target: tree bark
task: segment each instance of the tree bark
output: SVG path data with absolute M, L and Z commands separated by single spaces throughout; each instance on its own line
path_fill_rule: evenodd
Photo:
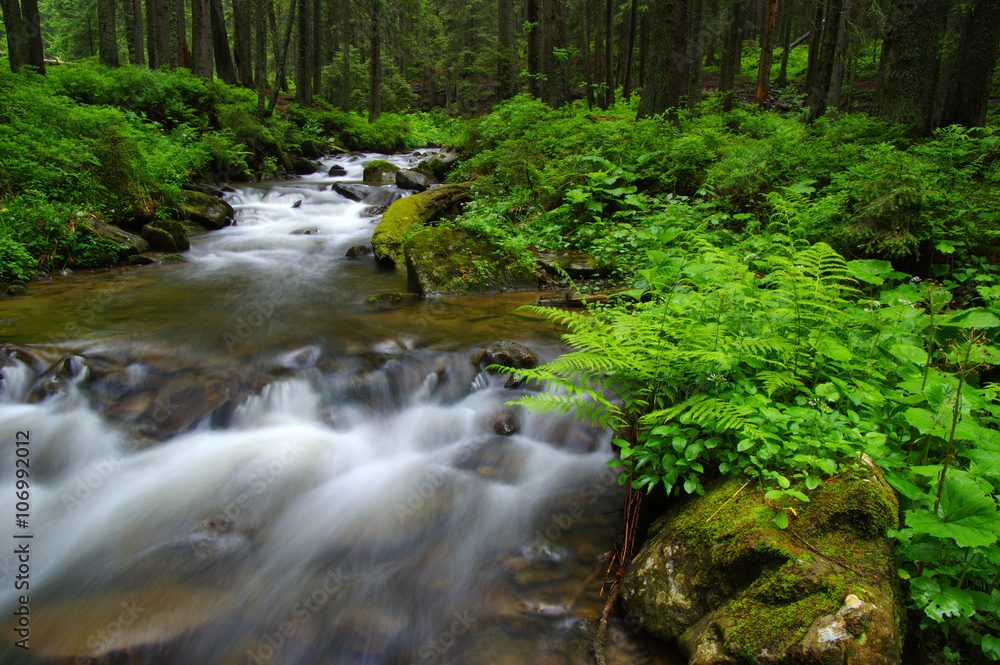
M 560 107 L 568 101 L 568 84 L 565 59 L 563 55 L 566 48 L 566 0 L 543 0 L 542 11 L 542 70 L 545 80 L 542 86 L 542 100 L 554 109 Z
M 172 62 L 173 66 L 178 67 L 191 68 L 191 55 L 186 33 L 187 28 L 186 23 L 185 0 L 174 0 L 172 9 L 173 13 L 173 21 L 172 25 L 173 35 L 175 42 L 175 58 Z
M 343 88 L 341 91 L 341 108 L 346 112 L 350 111 L 351 105 L 351 89 L 352 89 L 350 64 L 351 58 L 350 19 L 350 5 L 348 2 L 347 9 L 344 19 L 344 28 L 342 31 L 342 80 Z
M 24 34 L 21 8 L 18 0 L 0 0 L 0 7 L 2 11 L 8 51 L 9 66 L 12 72 L 18 72 L 22 64 L 27 62 L 26 38 Z
M 763 30 L 761 55 L 758 74 L 756 97 L 756 101 L 758 105 L 766 106 L 768 94 L 770 90 L 770 73 L 773 57 L 774 38 L 778 8 L 778 0 L 768 0 L 767 10 Z
M 787 84 L 787 66 L 789 57 L 792 28 L 794 21 L 793 7 L 795 0 L 786 0 L 782 5 L 785 15 L 785 20 L 781 34 L 782 55 L 778 78 L 775 84 L 783 89 Z
M 878 85 L 872 114 L 887 121 L 905 124 L 925 135 L 930 132 L 935 86 L 939 68 L 938 48 L 943 26 L 946 22 L 949 3 L 945 0 L 930 0 L 914 5 L 904 0 L 896 0 L 887 19 L 879 70 Z
M 844 0 L 827 0 L 826 23 L 813 86 L 809 94 L 809 107 L 808 122 L 814 120 L 825 113 L 828 103 L 828 98 L 836 54 Z
M 592 109 L 596 103 L 594 92 L 594 80 L 592 56 L 590 45 L 590 5 L 587 1 L 581 4 L 580 10 L 583 16 L 583 21 L 581 35 L 581 51 L 583 63 L 584 76 L 588 109 Z
M 499 0 L 497 4 L 498 28 L 498 100 L 503 101 L 511 98 L 517 94 L 517 82 L 518 58 L 514 31 L 515 23 L 514 0 Z
M 215 69 L 220 79 L 227 84 L 235 86 L 237 79 L 230 50 L 226 24 L 221 0 L 210 0 L 210 24 L 212 40 L 212 48 L 215 64 Z
M 838 113 L 842 102 L 842 92 L 847 60 L 847 53 L 850 37 L 848 30 L 851 20 L 851 14 L 853 6 L 852 0 L 844 0 L 844 8 L 839 28 L 833 70 L 828 97 L 828 105 L 834 113 Z
M 824 16 L 825 2 L 822 0 L 814 0 L 815 6 L 807 62 L 807 70 L 805 86 L 805 90 L 807 94 L 814 88 L 818 60 L 825 26 L 824 21 Z
M 129 57 L 129 63 L 135 65 L 144 65 L 146 61 L 144 50 L 142 24 L 142 11 L 141 0 L 122 0 L 122 13 L 125 23 L 126 40 Z
M 251 19 L 251 11 L 249 5 L 250 0 L 233 0 L 234 48 L 235 65 L 239 84 L 244 87 L 253 88 L 252 28 Z
M 688 13 L 687 58 L 686 68 L 687 72 L 687 87 L 685 92 L 689 109 L 696 109 L 702 100 L 702 76 L 704 57 L 705 37 L 704 32 L 706 4 L 704 0 L 689 0 Z
M 37 0 L 21 0 L 22 33 L 26 39 L 25 64 L 32 65 L 40 74 L 45 75 L 44 52 L 41 31 L 40 15 Z
M 267 52 L 266 48 L 268 23 L 267 16 L 266 0 L 254 0 L 253 14 L 255 30 L 254 47 L 254 75 L 256 83 L 257 97 L 257 117 L 262 123 L 266 117 L 265 101 L 266 97 L 266 88 Z
M 689 3 L 685 0 L 652 0 L 649 7 L 649 18 L 651 27 L 648 80 L 643 88 L 638 113 L 639 117 L 651 117 L 678 107 L 682 96 L 687 90 L 687 69 L 688 61 L 685 41 L 687 29 L 686 15 Z
M 296 5 L 292 1 L 289 8 L 289 14 L 285 26 L 285 31 L 282 50 L 280 57 L 276 63 L 276 83 L 273 88 L 271 98 L 266 112 L 264 117 L 270 117 L 276 104 L 277 98 L 280 90 L 277 81 L 284 79 L 288 52 L 291 40 L 292 29 L 294 22 Z
M 526 0 L 527 22 L 531 25 L 527 37 L 527 65 L 529 76 L 529 93 L 536 98 L 541 98 L 541 82 L 539 78 L 541 74 L 542 28 L 540 18 L 541 11 L 540 4 L 543 0 Z
M 369 88 L 368 111 L 368 123 L 375 123 L 381 115 L 381 91 L 382 79 L 381 56 L 381 0 L 372 0 L 371 31 L 371 56 L 369 66 Z
M 626 102 L 630 100 L 632 84 L 632 73 L 634 65 L 635 55 L 635 41 L 637 26 L 637 22 L 638 0 L 632 0 L 631 4 L 627 43 L 627 53 L 625 63 L 625 67 L 623 87 L 623 95 Z
M 272 35 L 273 53 L 276 71 L 279 68 L 277 63 L 282 56 L 281 49 L 282 45 L 279 36 L 275 6 L 275 0 L 268 0 L 268 9 L 270 29 Z M 286 92 L 289 90 L 287 80 L 282 70 L 281 76 L 277 79 L 275 84 L 281 91 Z M 290 3 L 293 8 L 295 3 Z
M 979 127 L 985 125 L 993 75 L 1000 49 L 1000 4 L 992 0 L 978 0 L 969 10 L 958 44 L 955 72 L 945 100 L 940 126 L 958 124 L 970 127 Z
M 735 0 L 733 4 L 731 20 L 725 35 L 722 60 L 720 67 L 720 84 L 719 89 L 723 96 L 723 111 L 728 112 L 732 110 L 735 96 L 734 92 L 735 74 L 739 71 L 740 63 L 740 36 L 744 19 L 744 0 Z
M 604 103 L 602 107 L 606 109 L 614 104 L 615 92 L 615 85 L 613 59 L 614 47 L 613 29 L 614 7 L 614 0 L 606 0 L 605 5 L 604 29 L 605 37 L 604 69 L 605 77 Z
M 313 96 L 322 94 L 322 69 L 325 64 L 325 38 L 329 33 L 330 27 L 324 24 L 321 0 L 313 0 L 313 17 L 311 29 L 311 50 L 312 60 L 310 67 L 312 77 L 311 88 Z
M 210 0 L 192 0 L 192 72 L 197 76 L 210 80 L 213 76 L 213 51 Z
M 119 67 L 116 22 L 116 10 L 114 0 L 98 0 L 97 6 L 98 14 L 99 48 L 100 64 L 112 67 Z

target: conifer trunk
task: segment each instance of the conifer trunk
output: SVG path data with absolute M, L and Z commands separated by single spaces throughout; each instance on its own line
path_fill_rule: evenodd
M 511 98 L 517 94 L 517 73 L 518 67 L 517 52 L 514 29 L 515 18 L 514 13 L 514 0 L 499 0 L 497 4 L 498 32 L 498 100 L 503 101 Z
M 99 52 L 101 64 L 112 67 L 119 67 L 116 23 L 116 10 L 114 0 L 98 0 L 98 8 Z
M 241 86 L 253 89 L 252 27 L 251 22 L 251 13 L 249 5 L 250 0 L 233 0 L 234 46 L 234 55 L 237 77 Z
M 192 0 L 192 72 L 197 76 L 210 80 L 213 76 L 213 45 L 212 41 L 210 0 Z
M 213 55 L 215 63 L 215 70 L 221 80 L 230 85 L 235 85 L 237 80 L 230 49 L 226 24 L 221 0 L 210 0 L 210 23 Z

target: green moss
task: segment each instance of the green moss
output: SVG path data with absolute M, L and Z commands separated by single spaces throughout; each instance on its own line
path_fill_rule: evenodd
M 367 183 L 389 183 L 394 182 L 395 174 L 399 170 L 399 167 L 384 160 L 373 160 L 365 165 L 363 172 L 363 180 Z
M 391 267 L 400 263 L 403 257 L 402 244 L 407 235 L 422 225 L 427 224 L 445 214 L 456 204 L 467 197 L 471 186 L 465 183 L 448 185 L 405 197 L 392 203 L 383 216 L 372 237 L 372 250 L 377 261 L 384 266 Z

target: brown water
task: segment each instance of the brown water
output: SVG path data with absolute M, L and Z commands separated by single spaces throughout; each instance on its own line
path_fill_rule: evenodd
M 29 296 L 3 301 L 0 341 L 8 345 L 0 398 L 0 536 L 30 535 L 30 589 L 15 590 L 18 561 L 0 554 L 0 611 L 10 618 L 29 594 L 30 652 L 11 645 L 16 622 L 3 626 L 0 662 L 259 663 L 588 663 L 591 628 L 604 603 L 600 590 L 622 500 L 615 476 L 605 465 L 611 454 L 607 434 L 564 420 L 537 417 L 504 405 L 522 395 L 471 361 L 492 340 L 519 340 L 545 361 L 559 353 L 558 330 L 519 308 L 539 295 L 524 293 L 423 300 L 388 308 L 365 303 L 374 293 L 405 288 L 403 275 L 378 270 L 371 259 L 344 259 L 347 247 L 369 241 L 374 225 L 359 215 L 363 208 L 326 189 L 331 178 L 314 177 L 241 189 L 231 197 L 240 214 L 237 226 L 194 238 L 187 263 L 78 273 L 31 285 Z M 669 663 L 660 649 L 617 623 L 611 629 L 609 663 Z M 14 528 L 15 441 L 22 430 L 30 433 L 30 515 L 27 529 Z M 495 432 L 498 417 L 517 431 L 507 436 Z M 350 180 L 360 172 L 360 162 L 348 164 Z

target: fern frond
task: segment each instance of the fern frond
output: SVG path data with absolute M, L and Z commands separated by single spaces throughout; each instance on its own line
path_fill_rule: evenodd
M 698 395 L 671 407 L 653 412 L 643 417 L 640 422 L 646 425 L 665 423 L 676 418 L 686 423 L 690 423 L 711 429 L 717 432 L 736 430 L 744 430 L 757 427 L 748 417 L 754 412 L 750 407 L 740 405 L 711 396 Z
M 762 381 L 769 396 L 773 395 L 776 392 L 790 388 L 799 387 L 804 385 L 802 382 L 789 372 L 780 372 L 765 370 L 757 373 L 756 377 Z
M 533 412 L 543 414 L 554 413 L 560 415 L 572 413 L 575 419 L 582 420 L 596 426 L 616 428 L 623 426 L 625 422 L 620 408 L 608 402 L 602 398 L 598 401 L 591 401 L 584 395 L 556 395 L 548 393 L 525 396 L 509 403 L 526 407 Z

